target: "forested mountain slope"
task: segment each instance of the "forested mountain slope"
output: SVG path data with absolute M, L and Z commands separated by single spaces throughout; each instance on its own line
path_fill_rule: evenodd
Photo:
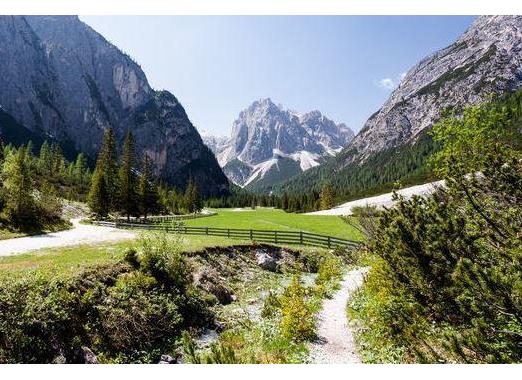
M 474 104 L 487 100 L 490 96 L 512 92 L 518 89 L 522 83 L 522 16 L 481 16 L 475 20 L 468 30 L 451 45 L 427 57 L 410 69 L 398 87 L 380 109 L 368 119 L 363 128 L 346 148 L 337 156 L 326 164 L 308 171 L 278 187 L 277 191 L 300 192 L 320 189 L 324 183 L 330 182 L 340 200 L 390 189 L 395 181 L 410 183 L 422 182 L 432 177 L 426 166 L 426 159 L 437 148 L 429 135 L 429 130 L 446 110 L 452 110 L 458 114 L 465 105 Z

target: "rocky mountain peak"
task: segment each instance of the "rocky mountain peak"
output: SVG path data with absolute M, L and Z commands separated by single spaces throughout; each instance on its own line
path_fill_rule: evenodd
M 286 169 L 285 176 L 291 176 L 320 164 L 326 157 L 334 155 L 353 138 L 353 131 L 343 123 L 336 123 L 325 116 L 319 111 L 315 110 L 308 113 L 300 113 L 286 109 L 281 105 L 276 105 L 269 97 L 255 101 L 239 114 L 238 118 L 234 121 L 230 138 L 226 142 L 215 137 L 204 136 L 205 143 L 214 151 L 227 176 L 236 183 L 241 185 L 252 184 L 271 171 L 280 169 L 284 162 Z
M 519 88 L 522 82 L 522 16 L 481 16 L 476 19 L 468 29 L 453 44 L 426 57 L 409 70 L 400 84 L 392 93 L 381 109 L 371 116 L 349 146 L 356 149 L 358 153 L 349 157 L 345 165 L 355 160 L 364 159 L 373 153 L 387 148 L 396 147 L 415 140 L 421 131 L 432 126 L 440 117 L 442 110 L 450 108 L 458 110 L 465 105 L 481 102 L 489 95 L 502 93 Z

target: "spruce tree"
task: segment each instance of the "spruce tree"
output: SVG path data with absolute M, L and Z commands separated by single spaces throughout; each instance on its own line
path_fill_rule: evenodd
M 202 204 L 197 186 L 191 177 L 190 177 L 185 193 L 184 197 L 186 208 L 189 213 L 195 213 L 201 210 Z
M 52 172 L 52 152 L 49 144 L 47 140 L 45 140 L 41 147 L 37 164 L 39 172 L 46 176 L 50 176 Z
M 119 194 L 118 189 L 118 162 L 116 142 L 112 128 L 109 128 L 104 135 L 102 146 L 98 158 L 96 167 L 104 177 L 106 183 L 105 185 L 109 200 L 109 207 L 110 211 L 115 211 L 118 207 L 118 198 Z
M 82 186 L 86 183 L 89 169 L 88 168 L 87 160 L 84 154 L 83 153 L 79 153 L 76 159 L 74 166 L 74 177 L 80 186 Z
M 139 203 L 140 211 L 144 216 L 147 220 L 147 216 L 151 213 L 157 212 L 159 209 L 159 199 L 158 186 L 154 182 L 151 171 L 148 156 L 144 154 L 144 159 L 143 159 L 141 176 L 139 182 Z
M 119 199 L 120 211 L 124 213 L 129 221 L 131 216 L 137 214 L 138 210 L 137 180 L 135 172 L 136 165 L 135 164 L 135 149 L 133 136 L 129 129 L 126 136 L 123 148 L 122 156 L 122 160 L 119 171 Z
M 324 185 L 320 194 L 320 207 L 322 210 L 326 210 L 330 209 L 334 206 L 332 189 L 331 189 L 330 185 Z
M 110 202 L 109 195 L 107 191 L 106 182 L 104 176 L 102 172 L 96 169 L 93 175 L 90 191 L 88 195 L 88 204 L 91 210 L 97 217 L 104 218 L 107 216 L 110 210 Z
M 1 175 L 3 183 L 3 190 L 6 213 L 11 222 L 18 226 L 25 227 L 36 224 L 34 216 L 35 210 L 35 206 L 34 199 L 32 195 L 33 187 L 33 175 L 27 157 L 26 148 L 21 147 L 16 151 L 12 151 L 5 159 L 2 169 Z

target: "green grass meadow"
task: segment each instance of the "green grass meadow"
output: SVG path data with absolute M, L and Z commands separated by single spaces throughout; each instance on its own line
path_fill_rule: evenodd
M 211 217 L 188 220 L 184 223 L 189 226 L 206 227 L 231 228 L 237 228 L 267 230 L 285 230 L 300 231 L 328 235 L 341 238 L 358 241 L 362 241 L 363 237 L 361 233 L 337 216 L 308 215 L 302 214 L 287 213 L 281 210 L 269 208 L 258 208 L 254 210 L 246 208 L 241 211 L 233 211 L 236 209 L 215 209 L 217 215 Z
M 217 209 L 217 215 L 210 217 L 188 220 L 186 224 L 192 226 L 273 230 L 288 230 L 303 231 L 334 236 L 347 239 L 360 241 L 364 238 L 357 230 L 336 216 L 316 216 L 300 214 L 290 214 L 283 211 L 267 208 L 259 208 L 255 210 L 235 211 L 231 209 Z M 121 259 L 126 248 L 136 245 L 135 239 L 116 243 L 102 243 L 94 245 L 84 245 L 43 249 L 12 256 L 0 257 L 0 272 L 24 271 L 65 272 L 71 273 L 79 270 L 83 267 L 95 264 L 114 262 Z M 184 251 L 194 251 L 213 246 L 226 246 L 234 244 L 251 243 L 249 241 L 213 236 L 181 235 L 180 239 Z M 303 250 L 319 250 L 319 248 L 302 247 Z

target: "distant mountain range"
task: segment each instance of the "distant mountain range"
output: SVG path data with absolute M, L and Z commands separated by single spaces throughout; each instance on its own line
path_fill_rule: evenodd
M 374 192 L 388 190 L 394 182 L 415 183 L 427 180 L 430 176 L 426 163 L 427 158 L 436 148 L 428 132 L 444 110 L 450 109 L 458 113 L 464 106 L 481 102 L 493 95 L 513 92 L 520 88 L 522 83 L 522 16 L 481 16 L 476 19 L 464 34 L 449 46 L 430 55 L 411 68 L 383 106 L 370 117 L 356 137 L 333 159 L 326 164 L 308 171 L 276 187 L 276 191 L 303 192 L 320 189 L 325 182 L 331 183 L 340 197 L 346 199 Z
M 302 114 L 294 111 L 284 109 L 281 105 L 276 105 L 269 99 L 258 100 L 241 112 L 233 124 L 230 138 L 212 136 L 207 133 L 202 133 L 203 140 L 214 152 L 227 177 L 236 184 L 249 189 L 268 191 L 275 185 L 311 168 L 319 165 L 342 150 L 354 136 L 353 131 L 343 123 L 336 123 L 317 111 Z
M 8 142 L 19 144 L 32 140 L 37 148 L 45 138 L 59 143 L 67 155 L 71 156 L 81 151 L 87 154 L 93 163 L 99 149 L 104 131 L 112 127 L 120 144 L 129 128 L 135 136 L 139 155 L 147 154 L 152 160 L 156 175 L 164 181 L 182 189 L 192 176 L 204 195 L 219 195 L 227 193 L 229 183 L 211 152 L 203 143 L 198 133 L 189 120 L 182 105 L 170 92 L 152 90 L 139 65 L 75 16 L 0 16 L 0 137 Z

